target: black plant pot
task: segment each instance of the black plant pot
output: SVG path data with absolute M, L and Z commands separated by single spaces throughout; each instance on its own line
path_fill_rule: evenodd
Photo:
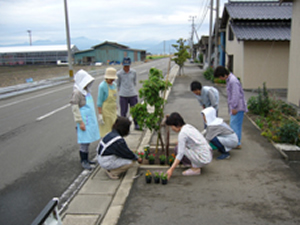
M 152 177 L 145 177 L 146 183 L 151 183 L 152 181 Z
M 156 184 L 160 183 L 160 178 L 158 177 L 159 178 L 155 177 L 154 176 L 154 181 Z
M 160 160 L 160 165 L 165 165 L 165 160 Z
M 149 164 L 153 165 L 155 161 L 156 160 L 149 160 Z
M 162 180 L 162 184 L 165 185 L 169 182 L 168 181 L 166 178 L 166 180 Z

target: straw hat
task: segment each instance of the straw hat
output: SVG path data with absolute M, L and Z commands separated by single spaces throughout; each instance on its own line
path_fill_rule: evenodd
M 104 77 L 106 79 L 117 79 L 118 77 L 116 75 L 117 70 L 111 67 L 110 67 L 106 69 Z

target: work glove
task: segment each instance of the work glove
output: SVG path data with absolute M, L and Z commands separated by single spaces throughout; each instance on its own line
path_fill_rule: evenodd
M 101 125 L 104 125 L 105 123 L 103 119 L 103 118 L 102 114 L 99 114 L 98 116 L 98 120 Z

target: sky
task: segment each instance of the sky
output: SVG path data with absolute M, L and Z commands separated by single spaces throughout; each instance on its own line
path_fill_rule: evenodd
M 67 6 L 70 34 L 71 38 L 84 37 L 102 42 L 109 41 L 121 43 L 124 42 L 145 41 L 149 40 L 158 42 L 160 41 L 183 38 L 187 39 L 191 37 L 192 25 L 192 20 L 194 17 L 195 28 L 200 39 L 202 35 L 208 35 L 209 31 L 209 11 L 210 0 L 124 0 L 67 0 Z M 10 45 L 30 42 L 30 33 L 32 42 L 39 40 L 66 40 L 66 30 L 64 0 L 0 0 L 0 45 Z M 223 11 L 224 3 L 229 2 L 226 0 L 220 0 L 220 5 L 219 16 L 221 17 Z M 196 35 L 193 36 L 194 42 L 196 42 Z

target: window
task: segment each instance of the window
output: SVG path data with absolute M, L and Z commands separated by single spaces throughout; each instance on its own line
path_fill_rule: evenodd
M 232 55 L 228 55 L 228 59 L 227 66 L 228 70 L 233 73 L 233 64 L 234 56 Z

